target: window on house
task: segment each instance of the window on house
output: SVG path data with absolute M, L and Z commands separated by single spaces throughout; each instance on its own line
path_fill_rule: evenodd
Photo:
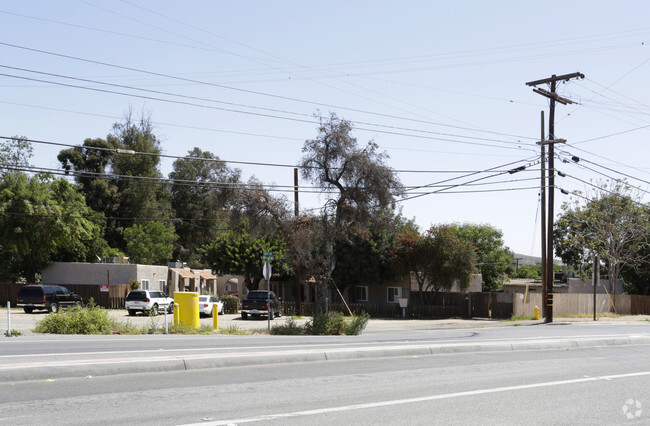
M 149 280 L 142 279 L 141 282 L 141 288 L 144 290 L 149 290 Z
M 166 280 L 159 280 L 159 289 L 167 294 L 168 294 L 168 291 L 167 284 Z
M 356 286 L 355 289 L 355 301 L 359 302 L 368 301 L 368 287 L 366 286 Z
M 388 297 L 387 298 L 388 302 L 392 302 L 396 303 L 399 302 L 398 298 L 401 298 L 401 287 L 388 287 L 387 289 L 388 293 Z

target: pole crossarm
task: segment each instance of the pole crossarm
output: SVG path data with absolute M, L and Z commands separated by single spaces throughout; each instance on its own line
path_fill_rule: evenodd
M 531 86 L 537 86 L 537 85 L 560 81 L 565 80 L 563 81 L 568 81 L 573 78 L 579 78 L 584 79 L 585 75 L 579 72 L 575 73 L 568 74 L 557 76 L 553 76 L 549 78 L 542 79 L 525 83 L 526 85 Z
M 571 104 L 575 104 L 576 102 L 566 98 L 560 96 L 555 93 L 550 92 L 546 90 L 538 88 L 534 88 L 533 91 L 546 97 L 554 100 L 564 105 Z
M 566 143 L 566 139 L 555 139 L 551 140 L 544 140 L 536 142 L 537 145 L 549 145 L 557 143 Z

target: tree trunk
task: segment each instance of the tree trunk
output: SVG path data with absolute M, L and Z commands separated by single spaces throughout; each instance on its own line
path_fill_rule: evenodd
M 323 315 L 328 313 L 329 298 L 328 295 L 328 286 L 332 273 L 335 268 L 336 262 L 334 251 L 334 245 L 333 241 L 327 241 L 325 249 L 325 255 L 327 260 L 327 264 L 325 268 L 325 274 L 319 277 L 315 287 L 316 295 L 316 301 L 314 309 L 314 315 Z

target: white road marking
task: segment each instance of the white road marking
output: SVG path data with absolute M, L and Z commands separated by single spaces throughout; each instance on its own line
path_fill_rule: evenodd
M 401 399 L 368 403 L 301 411 L 285 413 L 262 415 L 253 417 L 205 422 L 183 425 L 186 426 L 209 426 L 230 425 L 280 419 L 319 415 L 336 412 L 341 412 L 390 406 L 470 396 L 537 388 L 566 385 L 604 380 L 610 381 L 610 380 L 644 376 L 650 375 L 650 371 L 613 375 L 594 377 L 590 377 L 566 380 L 519 385 L 475 390 L 413 398 Z

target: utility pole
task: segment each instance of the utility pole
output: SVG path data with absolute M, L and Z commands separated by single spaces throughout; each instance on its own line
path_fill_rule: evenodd
M 598 254 L 594 254 L 593 279 L 592 277 L 593 283 L 593 320 L 596 321 L 597 319 L 596 308 L 597 310 L 597 287 L 599 284 L 599 274 L 600 266 Z
M 541 250 L 542 266 L 541 270 L 542 276 L 542 312 L 545 319 L 546 317 L 547 283 L 548 280 L 546 256 L 546 238 L 547 234 L 546 229 L 546 177 L 545 167 L 546 162 L 545 157 L 546 156 L 544 144 L 540 144 L 541 150 L 541 197 L 540 201 L 541 207 Z M 541 141 L 545 140 L 544 121 L 544 111 L 541 111 Z
M 296 255 L 296 313 L 298 316 L 302 316 L 301 295 L 301 278 L 300 259 L 299 255 Z M 299 202 L 298 179 L 298 168 L 294 168 L 294 189 L 295 213 L 295 217 L 298 218 L 299 216 Z
M 547 257 L 546 261 L 547 267 L 547 280 L 546 311 L 545 322 L 550 324 L 553 320 L 553 290 L 554 272 L 553 268 L 554 250 L 553 244 L 554 212 L 554 178 L 555 174 L 554 163 L 554 144 L 567 141 L 560 139 L 555 139 L 555 104 L 558 102 L 564 105 L 571 104 L 574 102 L 556 94 L 557 81 L 568 81 L 574 78 L 584 78 L 584 74 L 578 72 L 559 76 L 553 75 L 549 78 L 528 82 L 525 84 L 534 88 L 533 91 L 550 99 L 548 140 L 540 140 L 539 145 L 549 145 L 548 158 L 548 190 L 547 233 L 546 237 L 547 243 Z M 535 87 L 542 84 L 550 84 L 550 91 Z

